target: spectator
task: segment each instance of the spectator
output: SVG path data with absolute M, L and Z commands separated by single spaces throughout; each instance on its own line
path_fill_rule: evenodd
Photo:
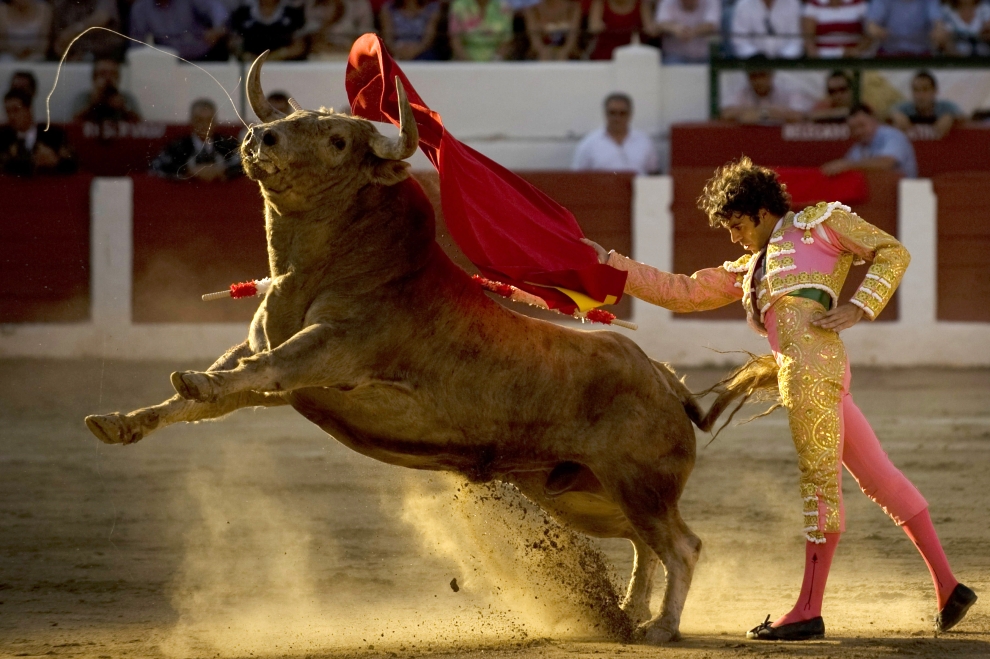
M 9 86 L 9 90 L 19 89 L 25 91 L 28 95 L 32 102 L 36 96 L 37 88 L 37 81 L 35 75 L 30 71 L 16 71 L 12 74 Z
M 155 44 L 173 49 L 183 58 L 189 60 L 227 60 L 227 29 L 228 11 L 220 0 L 135 0 L 131 12 L 130 37 L 146 42 L 150 35 Z
M 611 60 L 614 49 L 631 43 L 634 34 L 639 34 L 652 25 L 651 6 L 646 0 L 593 0 L 589 10 L 588 31 L 594 38 L 594 46 L 589 56 L 592 60 Z
M 990 56 L 990 4 L 976 0 L 949 0 L 942 7 L 941 29 L 937 33 L 937 41 L 946 54 L 960 56 Z
M 773 71 L 768 69 L 747 71 L 748 85 L 739 90 L 731 102 L 721 110 L 721 118 L 746 124 L 795 122 L 803 119 L 811 105 L 802 93 L 786 84 L 778 84 Z
M 826 80 L 826 97 L 817 102 L 812 108 L 809 114 L 811 120 L 822 123 L 837 122 L 845 122 L 853 105 L 853 80 L 849 74 L 840 70 L 835 70 L 829 74 Z
M 52 23 L 51 6 L 42 0 L 11 0 L 6 4 L 0 4 L 0 59 L 14 58 L 18 60 L 39 61 L 44 59 L 47 53 Z
M 308 21 L 306 30 L 309 36 L 310 59 L 334 60 L 347 59 L 352 43 L 362 34 L 374 31 L 374 16 L 371 5 L 367 0 L 313 0 L 306 10 Z
M 581 5 L 575 0 L 544 0 L 524 11 L 525 23 L 531 49 L 536 59 L 543 61 L 558 60 L 568 60 L 575 56 L 581 21 Z
M 29 176 L 47 174 L 70 174 L 76 170 L 76 160 L 68 144 L 65 134 L 60 128 L 52 127 L 46 131 L 43 125 L 35 124 L 33 119 L 31 95 L 20 89 L 14 89 L 7 92 L 4 98 L 4 105 L 8 123 L 0 128 L 0 171 L 7 175 L 16 176 Z
M 706 63 L 709 59 L 709 38 L 717 34 L 721 20 L 721 0 L 660 0 L 657 7 L 654 25 L 650 32 L 662 36 L 663 64 Z
M 849 150 L 844 158 L 828 162 L 821 167 L 823 173 L 831 177 L 847 170 L 858 169 L 865 170 L 870 169 L 896 171 L 908 178 L 917 178 L 917 168 L 914 150 L 908 138 L 898 129 L 888 125 L 881 124 L 874 115 L 873 109 L 863 103 L 852 107 L 847 121 L 852 139 L 856 142 Z
M 801 57 L 803 46 L 800 21 L 801 15 L 800 0 L 739 0 L 734 7 L 732 21 L 732 43 L 734 54 L 740 58 L 750 58 L 758 54 L 771 58 L 785 58 L 792 59 Z
M 97 123 L 109 122 L 139 122 L 141 118 L 136 99 L 131 94 L 120 90 L 120 68 L 117 60 L 101 59 L 94 62 L 92 74 L 93 88 L 88 92 L 81 92 L 73 102 L 73 120 Z
M 286 115 L 290 114 L 294 111 L 289 104 L 289 97 L 287 93 L 280 91 L 276 91 L 269 94 L 267 97 L 269 104 L 278 111 Z
M 912 100 L 897 105 L 891 113 L 891 123 L 905 132 L 914 125 L 932 125 L 937 137 L 941 138 L 949 132 L 955 122 L 964 116 L 960 108 L 951 101 L 937 99 L 937 83 L 933 75 L 927 71 L 919 71 L 912 80 Z
M 290 4 L 289 0 L 248 0 L 233 11 L 230 18 L 230 24 L 232 33 L 233 49 L 244 60 L 251 61 L 266 50 L 270 51 L 268 60 L 294 60 L 303 59 L 306 54 L 306 43 L 299 33 L 306 23 L 304 9 L 301 5 Z
M 449 30 L 451 46 L 455 60 L 476 61 L 490 61 L 507 59 L 513 46 L 513 15 L 511 7 L 499 0 L 452 0 L 449 12 Z
M 382 31 L 382 36 L 390 53 L 398 60 L 437 60 L 438 56 L 434 46 L 441 13 L 439 2 L 432 0 L 392 0 L 384 5 L 379 15 Z
M 860 57 L 869 49 L 870 41 L 866 36 L 864 26 L 868 5 L 868 0 L 806 0 L 802 14 L 802 26 L 806 56 L 816 58 Z
M 941 16 L 941 9 L 938 0 L 872 0 L 867 11 L 867 34 L 880 42 L 878 56 L 922 56 L 931 54 L 933 40 L 939 35 Z
M 53 21 L 52 26 L 53 41 L 52 46 L 52 56 L 57 59 L 61 58 L 72 41 L 90 27 L 102 27 L 120 31 L 121 27 L 116 0 L 52 0 Z M 121 59 L 125 48 L 125 41 L 118 36 L 104 30 L 93 30 L 75 42 L 66 56 L 66 60 L 77 61 L 104 58 Z
M 652 141 L 646 133 L 630 127 L 632 112 L 632 100 L 627 94 L 613 93 L 606 98 L 604 104 L 606 125 L 586 135 L 578 145 L 572 163 L 572 170 L 618 171 L 633 172 L 642 175 L 658 173 L 659 164 L 657 151 Z
M 191 133 L 169 144 L 152 162 L 152 171 L 160 176 L 176 180 L 196 179 L 205 182 L 230 180 L 242 174 L 238 140 L 232 137 L 214 134 L 213 130 L 216 117 L 216 107 L 212 101 L 202 98 L 192 103 L 190 114 Z

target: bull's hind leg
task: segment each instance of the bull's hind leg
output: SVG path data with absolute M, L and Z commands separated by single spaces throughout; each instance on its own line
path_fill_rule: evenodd
M 641 625 L 637 631 L 637 637 L 646 643 L 659 644 L 678 639 L 681 614 L 692 579 L 695 566 L 700 555 L 701 541 L 690 530 L 681 518 L 676 504 L 681 487 L 675 482 L 657 484 L 655 474 L 653 479 L 646 477 L 633 479 L 616 494 L 623 511 L 642 540 L 657 554 L 666 571 L 666 584 L 662 607 L 659 615 Z M 668 475 L 661 478 L 673 481 L 678 480 Z M 644 483 L 655 483 L 653 489 Z
M 643 541 L 638 537 L 631 540 L 634 550 L 633 568 L 626 595 L 620 607 L 630 618 L 634 623 L 639 624 L 651 619 L 650 601 L 652 593 L 655 574 L 659 561 L 655 552 Z
M 105 415 L 93 415 L 85 418 L 86 425 L 97 438 L 106 443 L 117 444 L 129 444 L 137 442 L 152 432 L 178 422 L 192 422 L 218 418 L 244 407 L 260 406 L 267 407 L 287 404 L 280 396 L 248 391 L 219 399 L 213 403 L 199 403 L 186 400 L 177 395 L 160 404 L 137 410 L 127 414 L 113 413 Z M 207 370 L 219 370 L 232 367 L 241 358 L 253 353 L 246 342 L 230 349 Z

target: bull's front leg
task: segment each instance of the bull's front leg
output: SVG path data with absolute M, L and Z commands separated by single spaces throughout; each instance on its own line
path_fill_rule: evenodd
M 185 399 L 203 402 L 209 402 L 247 390 L 262 392 L 283 392 L 311 386 L 325 386 L 339 379 L 345 368 L 335 347 L 334 329 L 327 325 L 315 324 L 307 327 L 273 350 L 265 351 L 240 359 L 235 369 L 203 372 L 176 372 L 171 375 L 171 382 L 177 393 Z
M 90 431 L 105 444 L 133 444 L 157 430 L 179 422 L 194 422 L 218 418 L 244 407 L 267 407 L 285 405 L 286 401 L 276 394 L 245 391 L 233 396 L 223 397 L 212 403 L 199 403 L 175 396 L 159 404 L 124 414 L 118 412 L 87 416 L 85 422 Z M 253 354 L 246 342 L 229 350 L 210 367 L 209 371 L 230 369 L 236 365 L 239 359 Z

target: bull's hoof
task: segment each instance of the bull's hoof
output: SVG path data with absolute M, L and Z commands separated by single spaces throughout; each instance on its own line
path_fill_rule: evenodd
M 633 603 L 627 600 L 620 605 L 621 610 L 626 613 L 630 620 L 636 625 L 646 622 L 653 617 L 647 602 Z
M 681 640 L 681 636 L 679 632 L 676 628 L 672 629 L 662 623 L 658 623 L 654 621 L 650 621 L 639 626 L 634 635 L 634 641 L 638 643 L 653 645 L 660 645 Z
M 85 422 L 89 430 L 101 441 L 108 444 L 132 444 L 143 438 L 143 432 L 139 429 L 132 428 L 123 415 L 116 413 L 106 415 L 93 415 L 85 417 Z
M 187 371 L 188 372 L 175 372 L 171 374 L 170 379 L 172 385 L 176 392 L 184 399 L 200 402 L 214 402 L 219 397 L 216 385 L 211 377 L 204 373 Z

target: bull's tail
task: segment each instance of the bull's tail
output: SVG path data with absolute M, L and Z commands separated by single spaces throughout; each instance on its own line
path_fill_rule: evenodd
M 727 419 L 719 429 L 724 428 L 743 405 L 750 400 L 770 400 L 779 401 L 777 375 L 778 367 L 772 355 L 756 355 L 749 353 L 749 360 L 708 389 L 697 394 L 692 393 L 669 365 L 651 360 L 664 381 L 681 402 L 690 420 L 702 431 L 711 431 L 718 419 L 734 402 L 738 401 Z M 711 392 L 718 395 L 708 410 L 704 412 L 698 400 Z M 765 414 L 776 408 L 779 403 L 771 407 Z

